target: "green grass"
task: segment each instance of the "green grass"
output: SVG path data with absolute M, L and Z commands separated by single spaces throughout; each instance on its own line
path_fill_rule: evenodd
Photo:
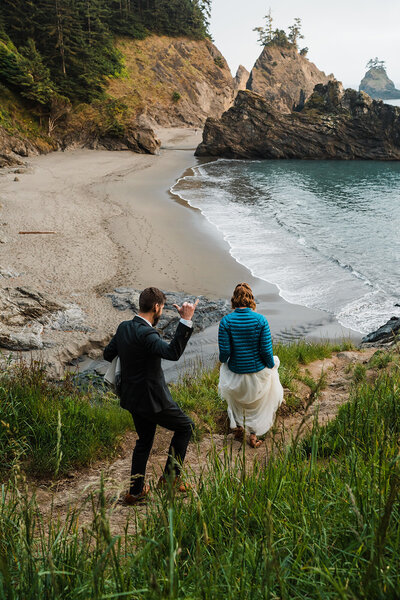
M 307 439 L 276 452 L 263 463 L 257 462 L 249 469 L 250 458 L 244 445 L 242 454 L 234 456 L 227 448 L 222 454 L 210 453 L 203 473 L 186 499 L 155 491 L 152 502 L 139 514 L 133 534 L 111 535 L 104 490 L 93 495 L 93 522 L 83 528 L 79 525 L 79 512 L 70 512 L 65 523 L 53 518 L 44 525 L 33 501 L 11 485 L 3 490 L 0 514 L 0 598 L 32 600 L 38 598 L 92 599 L 123 598 L 146 600 L 165 599 L 250 599 L 397 600 L 400 592 L 400 517 L 399 492 L 400 372 L 395 368 L 390 374 L 383 373 L 372 386 L 364 382 L 354 386 L 350 403 L 341 409 L 337 418 L 325 427 L 315 427 Z M 136 514 L 135 509 L 127 509 L 127 516 Z
M 293 389 L 293 382 L 299 375 L 301 365 L 306 365 L 316 360 L 321 360 L 329 357 L 335 352 L 350 350 L 354 349 L 353 343 L 349 340 L 338 341 L 337 343 L 326 342 L 310 343 L 303 340 L 299 340 L 288 344 L 278 343 L 274 345 L 274 354 L 279 357 L 281 365 L 279 369 L 280 379 L 283 386 L 291 390 Z
M 226 412 L 226 404 L 218 395 L 219 365 L 209 372 L 200 367 L 191 374 L 184 376 L 177 385 L 171 386 L 173 398 L 194 420 L 196 425 L 196 437 L 200 436 L 205 432 L 225 432 L 227 427 Z M 279 374 L 282 385 L 293 393 L 287 400 L 288 406 L 295 410 L 303 406 L 295 396 L 297 381 L 302 381 L 309 386 L 312 392 L 317 385 L 320 390 L 323 386 L 323 381 L 316 382 L 310 377 L 300 375 L 300 366 L 308 364 L 316 360 L 330 357 L 335 352 L 353 349 L 352 343 L 346 340 L 333 344 L 328 342 L 310 343 L 300 340 L 287 345 L 280 343 L 274 344 L 274 354 L 278 356 L 280 360 Z
M 113 456 L 118 448 L 122 435 L 131 425 L 131 416 L 125 411 L 119 408 L 117 399 L 111 394 L 101 396 L 93 389 L 83 393 L 78 391 L 70 381 L 52 383 L 47 380 L 43 366 L 36 361 L 29 365 L 21 363 L 4 370 L 0 377 L 0 470 L 9 470 L 16 462 L 20 462 L 26 471 L 35 475 L 52 475 L 63 474 L 70 469 L 87 465 L 96 459 Z

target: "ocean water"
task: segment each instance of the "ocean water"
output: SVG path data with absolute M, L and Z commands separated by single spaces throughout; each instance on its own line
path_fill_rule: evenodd
M 324 310 L 335 315 L 341 324 L 363 333 L 368 333 L 383 324 L 391 317 L 400 315 L 400 162 L 350 161 L 247 161 L 219 159 L 193 169 L 195 175 L 182 177 L 171 190 L 192 205 L 200 209 L 207 219 L 217 227 L 229 244 L 232 256 L 250 269 L 253 275 L 277 285 L 283 298 L 290 302 Z

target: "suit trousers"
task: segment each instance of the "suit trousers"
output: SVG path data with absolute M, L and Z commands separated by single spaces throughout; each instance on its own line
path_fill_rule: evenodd
M 168 457 L 163 474 L 167 475 L 173 470 L 176 478 L 180 475 L 181 467 L 185 457 L 188 445 L 194 429 L 194 423 L 176 404 L 159 412 L 145 415 L 131 412 L 138 437 L 133 453 L 132 460 L 131 478 L 130 487 L 130 494 L 135 495 L 139 494 L 143 491 L 145 473 L 147 463 L 153 443 L 157 425 L 159 425 L 174 432 L 168 453 Z

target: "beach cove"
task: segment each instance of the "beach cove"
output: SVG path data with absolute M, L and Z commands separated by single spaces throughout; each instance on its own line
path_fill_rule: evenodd
M 120 312 L 114 309 L 105 294 L 117 287 L 143 288 L 151 284 L 166 290 L 229 300 L 234 286 L 240 281 L 248 281 L 253 288 L 259 303 L 258 310 L 267 316 L 274 339 L 287 341 L 303 337 L 314 340 L 349 337 L 357 342 L 361 338 L 359 334 L 340 325 L 332 315 L 286 302 L 280 296 L 276 286 L 255 277 L 229 254 L 229 246 L 217 229 L 199 212 L 168 191 L 178 179 L 199 162 L 193 155 L 201 136 L 190 129 L 164 129 L 157 132 L 163 144 L 157 156 L 139 155 L 128 152 L 116 152 L 81 150 L 53 153 L 28 160 L 28 170 L 17 175 L 11 169 L 1 177 L 1 234 L 4 242 L 1 246 L 1 267 L 15 276 L 0 278 L 2 288 L 25 286 L 78 305 L 82 309 L 89 331 L 52 331 L 54 345 L 40 352 L 48 363 L 61 365 L 87 352 L 98 355 L 120 321 L 131 318 L 131 311 Z M 197 359 L 208 362 L 216 358 L 217 324 L 194 337 L 181 361 L 183 369 Z M 19 235 L 20 231 L 52 231 L 53 235 Z

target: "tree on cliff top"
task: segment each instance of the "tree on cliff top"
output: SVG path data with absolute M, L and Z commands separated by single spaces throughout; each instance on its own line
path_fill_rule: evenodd
M 294 20 L 294 24 L 288 28 L 289 30 L 289 34 L 288 38 L 290 43 L 292 43 L 297 49 L 298 47 L 298 40 L 300 39 L 304 39 L 304 36 L 301 32 L 301 19 L 299 18 L 295 18 Z
M 266 22 L 265 27 L 256 27 L 252 30 L 258 32 L 258 42 L 263 46 L 267 45 L 272 41 L 273 37 L 273 31 L 272 26 L 273 20 L 271 12 L 271 8 L 269 8 L 268 14 L 264 18 Z
M 385 61 L 380 61 L 377 56 L 374 58 L 369 60 L 366 66 L 367 69 L 372 69 L 372 68 L 376 69 L 380 69 L 386 71 L 386 66 Z
M 293 46 L 298 50 L 298 40 L 303 39 L 304 36 L 301 32 L 301 18 L 295 18 L 293 24 L 288 29 L 290 34 L 287 34 L 283 29 L 273 29 L 272 26 L 273 20 L 270 8 L 268 13 L 264 18 L 265 22 L 265 27 L 257 27 L 252 30 L 258 32 L 258 43 L 262 46 L 274 45 L 277 46 L 288 47 Z M 303 53 L 304 56 L 308 50 L 307 47 Z

